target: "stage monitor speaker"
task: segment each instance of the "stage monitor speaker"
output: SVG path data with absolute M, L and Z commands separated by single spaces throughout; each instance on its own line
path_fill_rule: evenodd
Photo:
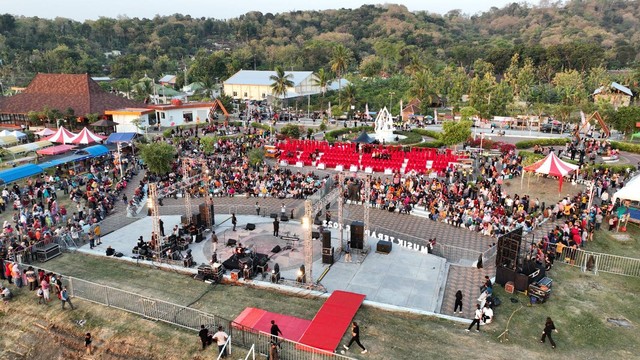
M 270 251 L 273 253 L 278 253 L 282 250 L 280 246 L 278 245 L 277 245 Z
M 515 282 L 516 272 L 508 268 L 504 267 L 498 267 L 496 270 L 496 278 L 495 283 L 499 284 L 504 286 L 507 282 Z
M 523 274 L 516 274 L 515 277 L 515 282 L 514 280 L 515 288 L 516 290 L 522 292 L 527 290 L 529 285 L 529 278 L 527 275 Z
M 252 231 L 255 230 L 256 226 L 255 224 L 251 223 L 247 223 L 246 228 L 246 230 Z
M 240 271 L 236 269 L 235 269 L 231 271 L 231 280 L 234 281 L 238 281 L 240 276 Z
M 281 222 L 285 222 L 289 221 L 289 217 L 285 215 L 282 215 L 280 219 Z
M 188 219 L 187 219 L 186 215 L 182 215 L 181 218 L 181 224 L 185 224 L 188 225 L 189 223 Z
M 376 247 L 376 252 L 379 253 L 384 254 L 388 254 L 391 252 L 392 248 L 392 243 L 389 241 L 379 240 Z
M 364 223 L 360 221 L 353 221 L 350 226 L 351 244 L 352 249 L 364 249 Z
M 323 230 L 325 231 L 322 231 L 322 247 L 325 248 L 330 248 L 331 246 L 331 232 L 327 230 Z
M 239 266 L 242 271 L 245 267 L 245 264 L 250 269 L 254 268 L 253 267 L 253 260 L 252 258 L 247 256 L 240 259 L 239 260 Z
M 229 247 L 236 246 L 237 240 L 233 239 L 227 239 L 226 246 Z
M 202 233 L 197 233 L 199 234 L 196 234 L 195 238 L 195 242 L 198 243 L 202 242 L 203 241 L 203 237 Z
M 334 263 L 334 248 L 329 248 L 331 249 L 323 249 L 322 262 L 324 264 L 330 264 L 330 265 Z M 326 250 L 326 254 L 325 252 Z
M 278 218 L 278 214 L 276 213 L 271 213 L 270 215 L 271 216 L 269 217 L 274 219 Z
M 320 239 L 320 232 L 316 231 L 312 231 L 312 239 Z

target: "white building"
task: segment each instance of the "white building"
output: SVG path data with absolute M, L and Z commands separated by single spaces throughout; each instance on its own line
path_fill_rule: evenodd
M 269 78 L 276 75 L 275 71 L 241 70 L 222 83 L 225 94 L 231 96 L 235 99 L 250 100 L 265 100 L 269 97 L 273 97 L 272 86 L 274 81 Z M 294 86 L 289 88 L 287 94 L 282 98 L 293 98 L 303 96 L 318 94 L 322 92 L 321 87 L 315 84 L 316 77 L 312 71 L 285 71 L 285 75 L 291 75 L 289 79 L 293 82 Z M 334 80 L 326 90 L 336 90 L 338 87 L 338 82 Z M 348 81 L 341 79 L 342 87 L 346 86 Z
M 154 110 L 145 108 L 123 108 L 125 109 L 111 110 L 106 110 L 105 115 L 111 115 L 114 122 L 119 123 L 116 126 L 116 132 L 134 132 L 142 134 L 150 126 L 149 122 L 150 114 L 154 113 Z M 138 119 L 141 119 L 137 125 L 134 122 Z
M 208 119 L 210 111 L 214 104 L 211 102 L 187 103 L 183 103 L 174 99 L 171 104 L 166 104 L 150 105 L 147 107 L 156 113 L 156 118 L 160 125 L 164 127 L 170 127 L 188 124 L 193 124 L 206 123 Z

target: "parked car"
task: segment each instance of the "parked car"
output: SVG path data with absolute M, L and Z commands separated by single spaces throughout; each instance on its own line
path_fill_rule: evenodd
M 563 128 L 562 124 L 556 123 L 545 123 L 540 127 L 540 131 L 542 132 L 551 133 L 557 133 L 559 134 L 563 132 Z

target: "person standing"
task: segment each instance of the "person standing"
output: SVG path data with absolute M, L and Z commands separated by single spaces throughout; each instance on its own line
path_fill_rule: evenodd
M 97 222 L 96 221 L 95 226 L 93 232 L 94 236 L 94 240 L 97 245 L 101 245 L 102 244 L 101 239 L 101 228 L 99 223 Z M 162 227 L 162 232 L 164 231 Z
M 283 334 L 281 330 L 280 330 L 278 326 L 275 322 L 275 320 L 271 320 L 271 329 L 270 327 L 271 339 L 272 343 L 279 344 L 279 336 L 283 336 Z
M 60 293 L 60 298 L 62 305 L 62 309 L 65 309 L 65 306 L 67 302 L 70 306 L 73 311 L 74 309 L 74 307 L 70 300 L 70 299 L 66 286 L 64 286 L 63 288 L 62 286 L 62 291 Z
M 479 303 L 478 305 L 477 303 L 473 321 L 466 330 L 467 332 L 470 331 L 473 326 L 476 325 L 476 332 L 479 332 L 480 324 L 480 322 L 483 316 L 483 312 Z
M 547 317 L 545 324 L 540 342 L 541 343 L 545 343 L 545 339 L 548 337 L 549 341 L 552 345 L 552 349 L 556 349 L 556 344 L 552 338 L 551 335 L 552 331 L 558 332 L 558 331 L 555 326 L 554 323 L 550 317 Z
M 159 218 L 158 222 L 159 226 L 159 230 L 160 236 L 164 237 L 165 235 L 164 227 L 164 223 L 161 218 L 160 220 Z
M 454 314 L 455 314 L 458 308 L 460 310 L 459 313 L 462 314 L 462 310 L 463 304 L 462 299 L 463 301 L 463 294 L 461 290 L 458 290 L 455 295 Z
M 352 336 L 348 344 L 342 346 L 347 350 L 349 350 L 349 348 L 353 343 L 354 342 L 362 349 L 361 353 L 364 354 L 368 352 L 365 347 L 361 344 L 359 336 L 360 336 L 359 326 L 358 325 L 356 321 L 352 322 Z
M 201 325 L 201 328 L 198 335 L 201 341 L 202 345 L 202 350 L 206 350 L 205 349 L 208 344 L 208 338 L 209 332 L 205 325 Z
M 269 354 L 269 360 L 279 360 L 280 358 L 279 359 L 278 347 L 276 343 L 271 343 Z
M 237 219 L 234 212 L 233 214 L 232 212 L 232 216 L 231 220 L 233 227 L 232 231 L 236 231 Z
M 345 262 L 352 262 L 352 257 L 351 252 L 350 241 L 346 241 L 345 250 L 344 248 L 345 254 Z
M 283 202 L 281 208 L 280 213 L 281 211 L 281 217 L 284 217 L 286 214 L 286 207 L 284 203 Z
M 255 208 L 257 216 L 260 216 L 260 207 L 258 202 L 256 200 Z
M 213 338 L 217 345 L 222 358 L 226 358 L 226 351 L 225 346 L 228 336 L 223 330 L 223 326 L 219 326 L 218 331 L 214 334 Z
M 87 332 L 84 339 L 85 343 L 86 353 L 87 355 L 91 355 L 92 353 L 92 338 L 91 333 Z
M 277 216 L 274 220 L 273 225 L 273 235 L 277 237 L 279 234 L 279 222 Z

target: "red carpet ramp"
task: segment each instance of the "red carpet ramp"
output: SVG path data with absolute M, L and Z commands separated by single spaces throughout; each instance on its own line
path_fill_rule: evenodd
M 355 315 L 365 298 L 365 295 L 342 291 L 334 291 L 317 313 L 300 339 L 299 343 L 319 349 L 334 352 L 337 348 L 345 332 L 349 327 Z
M 270 334 L 271 320 L 274 320 L 282 332 L 284 338 L 292 341 L 299 342 L 306 329 L 310 326 L 311 321 L 291 316 L 275 313 L 273 313 L 260 309 L 248 307 L 233 321 L 234 325 L 233 326 L 239 327 L 239 325 Z

